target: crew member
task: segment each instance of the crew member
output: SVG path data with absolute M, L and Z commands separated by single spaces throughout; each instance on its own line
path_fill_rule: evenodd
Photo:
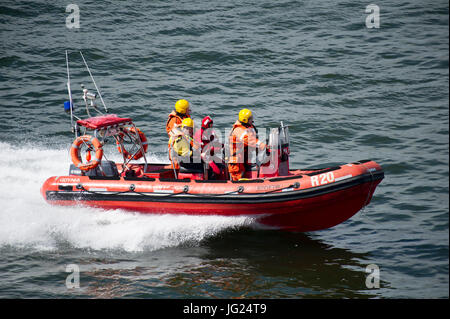
M 179 99 L 175 104 L 175 110 L 174 110 L 169 114 L 168 119 L 166 125 L 166 130 L 169 135 L 173 128 L 177 125 L 181 125 L 182 121 L 187 118 L 190 118 L 190 106 L 188 101 L 184 99 Z
M 228 169 L 232 180 L 236 181 L 242 178 L 246 168 L 249 163 L 249 148 L 258 149 L 262 151 L 266 149 L 266 144 L 258 140 L 256 130 L 253 124 L 253 119 L 252 112 L 248 109 L 242 109 L 239 113 L 238 119 L 233 126 L 232 130 L 229 137 L 230 156 L 228 162 Z
M 185 118 L 179 127 L 174 127 L 170 134 L 169 145 L 169 157 L 172 162 L 175 169 L 179 169 L 179 163 L 182 162 L 186 163 L 190 163 L 193 155 L 194 148 L 198 148 L 194 142 L 193 135 L 194 121 L 190 118 Z
M 213 121 L 211 117 L 207 116 L 203 118 L 202 123 L 200 130 L 197 130 L 195 134 L 194 139 L 201 148 L 201 158 L 212 170 L 211 178 L 217 177 L 221 175 L 221 170 L 219 167 L 222 161 L 222 159 L 216 156 L 217 154 L 221 155 L 222 153 L 223 144 L 219 140 L 213 128 Z M 220 163 L 219 166 L 215 163 Z

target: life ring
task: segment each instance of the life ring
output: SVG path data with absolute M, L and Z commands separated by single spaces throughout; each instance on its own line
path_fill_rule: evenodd
M 139 128 L 133 127 L 125 127 L 123 130 L 127 133 L 134 136 L 139 136 L 140 141 L 141 141 L 143 147 L 144 153 L 146 153 L 148 149 L 148 144 L 147 139 L 145 135 Z M 141 158 L 144 155 L 140 149 L 132 158 L 132 154 L 130 154 L 123 146 L 123 150 L 121 146 L 123 142 L 124 137 L 124 133 L 122 133 L 116 141 L 117 146 L 119 153 L 123 153 L 125 157 L 125 158 L 130 159 L 136 160 Z
M 70 154 L 73 164 L 81 170 L 86 171 L 90 170 L 96 167 L 100 164 L 103 154 L 102 144 L 97 138 L 89 135 L 84 135 L 75 139 L 72 145 L 70 150 Z M 82 162 L 80 154 L 80 146 L 85 143 L 86 144 L 90 144 L 94 147 L 95 151 L 95 158 L 86 163 Z

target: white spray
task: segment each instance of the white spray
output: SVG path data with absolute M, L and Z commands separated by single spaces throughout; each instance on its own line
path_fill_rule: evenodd
M 198 242 L 206 237 L 214 235 L 225 229 L 247 225 L 252 221 L 243 217 L 168 215 L 147 215 L 117 210 L 108 211 L 85 207 L 66 207 L 52 206 L 45 202 L 40 193 L 40 189 L 44 181 L 50 176 L 67 174 L 70 162 L 67 148 L 49 149 L 44 147 L 28 146 L 14 147 L 7 143 L 0 142 L 0 175 L 2 179 L 0 186 L 0 246 L 7 246 L 45 250 L 52 250 L 66 244 L 78 248 L 86 248 L 98 250 L 107 249 L 122 249 L 128 251 L 144 251 L 176 246 L 188 242 Z

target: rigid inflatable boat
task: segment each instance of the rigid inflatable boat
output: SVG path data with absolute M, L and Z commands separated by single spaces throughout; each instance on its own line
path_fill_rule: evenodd
M 76 205 L 81 204 L 108 209 L 122 209 L 152 214 L 181 214 L 204 215 L 245 216 L 254 218 L 257 223 L 273 228 L 303 232 L 325 229 L 341 223 L 348 219 L 369 203 L 376 188 L 383 178 L 383 171 L 377 163 L 366 160 L 329 168 L 313 170 L 291 170 L 288 176 L 254 179 L 234 182 L 226 180 L 175 179 L 171 168 L 156 164 L 149 164 L 142 177 L 124 177 L 108 162 L 110 168 L 116 172 L 113 176 L 92 175 L 88 176 L 71 175 L 50 177 L 44 184 L 41 191 L 48 203 L 62 205 Z
M 47 179 L 40 190 L 47 203 L 58 205 L 84 205 L 106 209 L 120 209 L 149 214 L 177 214 L 200 215 L 243 216 L 251 218 L 257 224 L 265 228 L 305 232 L 329 228 L 344 222 L 370 203 L 376 187 L 384 177 L 383 169 L 374 161 L 362 160 L 337 166 L 305 170 L 289 168 L 289 128 L 283 125 L 270 131 L 267 145 L 269 151 L 264 160 L 248 166 L 243 179 L 238 181 L 231 181 L 225 168 L 223 175 L 211 179 L 205 164 L 199 163 L 174 169 L 172 164 L 147 162 L 145 154 L 148 147 L 144 133 L 134 126 L 132 119 L 111 114 L 74 120 L 75 140 L 71 147 L 72 162 L 68 176 L 54 176 Z M 123 162 L 119 163 L 103 159 L 103 146 L 112 139 L 123 157 Z M 94 100 L 96 96 L 83 89 L 87 109 L 89 100 Z M 73 105 L 68 81 L 70 101 L 64 105 L 72 115 Z M 81 155 L 83 147 L 87 156 L 84 160 Z

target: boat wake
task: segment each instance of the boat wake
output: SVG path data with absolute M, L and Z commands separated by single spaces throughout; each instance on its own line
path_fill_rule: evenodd
M 237 228 L 251 224 L 253 220 L 243 217 L 164 215 L 146 215 L 118 210 L 109 211 L 81 206 L 75 207 L 62 207 L 47 205 L 40 193 L 41 184 L 50 176 L 67 174 L 70 162 L 68 148 L 51 149 L 45 147 L 29 146 L 14 147 L 6 142 L 0 142 L 0 174 L 4 181 L 0 186 L 0 248 L 5 246 L 43 250 L 52 250 L 64 247 L 84 248 L 98 250 L 118 249 L 128 251 L 149 251 L 186 244 L 197 244 L 203 239 L 217 234 L 226 229 Z M 150 157 L 150 161 L 157 161 L 160 159 Z

